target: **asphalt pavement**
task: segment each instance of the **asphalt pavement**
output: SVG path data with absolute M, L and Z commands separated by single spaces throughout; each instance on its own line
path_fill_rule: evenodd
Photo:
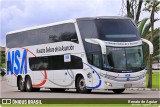
M 122 94 L 115 94 L 111 91 L 105 90 L 91 90 L 93 91 L 89 94 L 83 94 L 77 93 L 75 89 L 66 90 L 65 92 L 52 92 L 48 89 L 44 89 L 44 88 L 39 91 L 41 92 L 21 92 L 17 90 L 17 87 L 12 87 L 7 84 L 5 76 L 4 78 L 0 77 L 0 83 L 1 89 L 0 87 L 1 98 L 160 98 L 160 91 L 142 90 L 131 90 L 129 89 L 125 90 Z

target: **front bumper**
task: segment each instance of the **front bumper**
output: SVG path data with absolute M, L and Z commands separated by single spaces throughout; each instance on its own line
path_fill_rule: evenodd
M 142 79 L 137 81 L 127 81 L 121 82 L 123 81 L 118 82 L 120 81 L 109 80 L 109 79 L 104 80 L 102 84 L 103 84 L 101 88 L 106 89 L 115 89 L 130 88 L 142 88 L 146 87 L 145 78 Z

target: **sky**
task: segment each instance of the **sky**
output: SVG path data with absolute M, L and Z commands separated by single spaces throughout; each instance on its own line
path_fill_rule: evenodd
M 6 33 L 12 31 L 35 26 L 52 23 L 80 17 L 104 16 L 121 16 L 122 14 L 121 7 L 122 9 L 122 0 L 0 0 L 0 45 L 5 47 L 6 43 Z M 141 17 L 145 17 L 149 15 L 143 12 Z

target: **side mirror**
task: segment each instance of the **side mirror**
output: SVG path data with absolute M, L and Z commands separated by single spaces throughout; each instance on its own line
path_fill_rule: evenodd
M 149 40 L 142 38 L 141 38 L 143 42 L 147 43 L 149 46 L 149 54 L 151 54 L 152 56 L 153 52 L 153 45 Z

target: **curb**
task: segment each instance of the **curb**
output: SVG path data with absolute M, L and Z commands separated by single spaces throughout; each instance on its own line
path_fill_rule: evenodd
M 141 91 L 158 91 L 158 88 L 128 88 L 126 90 Z

